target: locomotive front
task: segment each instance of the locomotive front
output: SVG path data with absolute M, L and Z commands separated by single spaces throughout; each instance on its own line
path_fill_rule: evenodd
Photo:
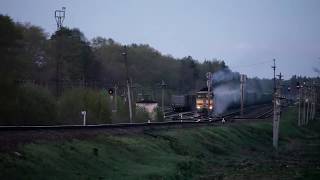
M 208 90 L 206 89 L 202 89 L 196 93 L 196 107 L 198 112 L 203 113 L 207 113 L 214 110 L 214 97 L 213 92 L 208 92 Z

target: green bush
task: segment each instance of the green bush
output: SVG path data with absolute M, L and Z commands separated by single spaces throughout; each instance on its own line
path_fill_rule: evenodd
M 12 124 L 19 125 L 41 125 L 54 124 L 56 113 L 56 106 L 54 97 L 50 93 L 48 89 L 30 84 L 27 84 L 19 88 L 19 93 L 17 97 L 16 106 L 17 104 L 16 111 L 16 115 L 15 122 Z
M 156 110 L 156 120 L 159 122 L 163 122 L 164 121 L 163 112 L 161 109 L 161 108 L 158 107 Z
M 107 123 L 111 123 L 111 113 L 110 102 L 109 97 L 105 94 L 101 92 L 92 90 L 78 89 L 73 89 L 64 93 L 59 99 L 58 104 L 58 122 L 62 124 L 83 124 L 83 118 L 80 112 L 85 110 L 87 113 L 87 124 Z
M 129 118 L 129 114 L 128 103 L 124 101 L 124 99 L 118 96 L 117 99 L 117 112 L 115 113 L 113 113 L 112 123 L 128 123 L 130 121 Z
M 149 114 L 144 108 L 138 107 L 137 107 L 135 111 L 134 123 L 135 122 L 140 122 L 138 123 L 149 122 L 147 121 L 151 119 L 150 118 Z
M 6 90 L 4 90 L 4 93 L 2 89 L 5 89 L 0 82 L 0 90 L 1 88 L 0 97 L 0 125 L 13 125 L 17 124 L 18 114 L 16 110 L 18 106 L 18 99 L 20 99 L 16 96 L 18 95 L 18 90 L 16 89 L 11 89 L 6 92 Z

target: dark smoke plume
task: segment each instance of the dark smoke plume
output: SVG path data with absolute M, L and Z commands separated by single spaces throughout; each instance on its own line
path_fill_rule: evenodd
M 226 111 L 229 107 L 240 104 L 240 73 L 236 72 L 233 72 L 229 69 L 223 69 L 213 74 L 212 81 L 215 103 L 215 113 L 220 114 Z M 247 79 L 245 86 L 245 101 L 247 102 L 254 103 L 263 97 L 265 93 L 270 93 L 272 90 L 272 80 L 253 78 L 255 79 Z

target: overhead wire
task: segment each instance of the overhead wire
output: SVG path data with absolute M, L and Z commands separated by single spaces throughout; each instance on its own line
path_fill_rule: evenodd
M 244 65 L 228 66 L 231 68 L 246 68 L 255 66 L 269 63 L 273 61 L 274 60 L 269 60 L 265 61 L 261 61 L 256 63 Z

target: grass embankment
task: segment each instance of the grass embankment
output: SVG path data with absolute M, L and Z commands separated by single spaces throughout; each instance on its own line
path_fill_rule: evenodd
M 206 127 L 186 129 L 178 129 L 151 131 L 147 131 L 143 134 L 129 135 L 102 135 L 90 140 L 77 140 L 58 142 L 35 143 L 24 145 L 17 151 L 20 153 L 6 153 L 0 154 L 0 179 L 123 179 L 212 179 L 216 178 L 231 179 L 275 179 L 280 178 L 297 179 L 301 178 L 306 179 L 319 178 L 320 140 L 320 119 L 312 123 L 307 127 L 299 128 L 295 125 L 296 115 L 295 109 L 291 108 L 283 115 L 281 123 L 280 147 L 278 153 L 272 149 L 272 124 L 267 122 L 234 125 L 226 127 Z

